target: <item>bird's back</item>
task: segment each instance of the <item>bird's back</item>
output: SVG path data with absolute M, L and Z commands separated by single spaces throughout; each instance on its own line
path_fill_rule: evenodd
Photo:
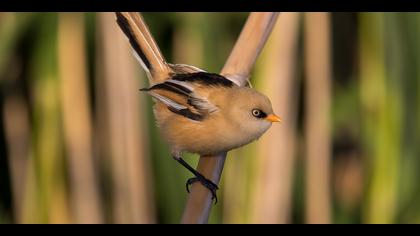
M 232 124 L 226 124 L 229 120 L 224 118 L 223 112 L 219 110 L 213 112 L 200 120 L 194 120 L 173 112 L 162 102 L 157 102 L 154 107 L 154 112 L 159 129 L 162 135 L 174 150 L 179 151 L 185 151 L 205 155 L 214 154 L 225 150 L 231 148 L 231 139 L 224 129 L 222 128 Z M 205 91 L 205 95 L 209 97 L 214 97 L 214 93 L 221 97 L 226 91 L 225 89 L 216 87 Z

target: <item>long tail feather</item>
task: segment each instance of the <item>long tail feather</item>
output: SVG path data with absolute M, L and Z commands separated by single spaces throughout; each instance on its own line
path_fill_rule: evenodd
M 139 13 L 129 12 L 117 12 L 116 15 L 118 24 L 122 30 L 129 40 L 130 43 L 135 52 L 136 57 L 141 63 L 143 67 L 147 73 L 151 82 L 155 83 L 164 81 L 171 70 L 165 61 L 156 43 L 152 37 L 142 17 Z

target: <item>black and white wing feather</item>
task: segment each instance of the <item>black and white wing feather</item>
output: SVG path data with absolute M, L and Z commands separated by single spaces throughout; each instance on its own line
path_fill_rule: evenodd
M 197 121 L 202 121 L 210 114 L 218 111 L 218 107 L 213 104 L 204 96 L 197 92 L 198 88 L 206 87 L 210 89 L 221 87 L 229 87 L 236 86 L 233 82 L 220 75 L 203 72 L 194 72 L 196 73 L 175 74 L 169 79 L 162 83 L 157 84 L 149 88 L 141 89 L 141 91 L 146 91 L 159 102 L 165 104 L 170 111 L 183 116 L 189 119 Z

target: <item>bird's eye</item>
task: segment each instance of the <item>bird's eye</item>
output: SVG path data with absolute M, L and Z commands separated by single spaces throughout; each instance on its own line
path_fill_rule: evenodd
M 257 118 L 264 118 L 268 115 L 265 113 L 261 110 L 257 109 L 253 109 L 252 111 L 252 115 Z
M 257 109 L 253 109 L 252 112 L 253 116 L 258 117 L 260 117 L 262 112 L 261 111 Z

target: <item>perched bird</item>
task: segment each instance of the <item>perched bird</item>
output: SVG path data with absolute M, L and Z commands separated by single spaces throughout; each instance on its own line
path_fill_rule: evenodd
M 212 192 L 214 199 L 216 195 L 217 185 L 207 179 L 181 158 L 183 152 L 195 153 L 204 156 L 209 156 L 234 149 L 247 144 L 259 138 L 270 127 L 273 122 L 279 122 L 280 118 L 274 114 L 270 100 L 264 95 L 249 87 L 242 87 L 234 78 L 230 78 L 214 73 L 209 73 L 194 66 L 168 63 L 164 60 L 156 44 L 150 34 L 141 16 L 137 13 L 116 13 L 117 22 L 124 33 L 128 38 L 136 57 L 140 62 L 148 75 L 151 86 L 140 90 L 145 92 L 152 96 L 156 102 L 154 106 L 154 114 L 161 134 L 170 146 L 172 157 L 196 176 L 188 180 L 186 185 L 188 190 L 188 186 L 194 182 L 199 181 Z

